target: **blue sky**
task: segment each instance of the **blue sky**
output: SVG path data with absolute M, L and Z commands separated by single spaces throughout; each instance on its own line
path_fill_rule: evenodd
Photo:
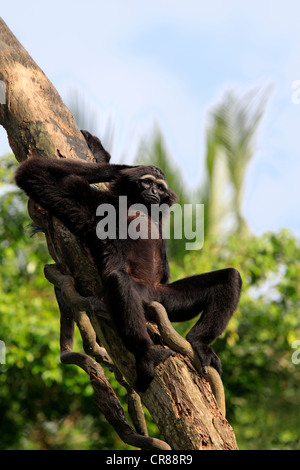
M 96 132 L 101 138 L 109 118 L 114 124 L 113 162 L 124 160 L 130 163 L 135 156 L 140 139 L 150 134 L 157 122 L 163 131 L 169 151 L 179 168 L 185 183 L 192 187 L 199 185 L 203 178 L 203 164 L 205 152 L 205 125 L 208 111 L 222 98 L 224 91 L 233 88 L 241 94 L 255 87 L 274 86 L 258 136 L 258 150 L 251 163 L 247 174 L 244 203 L 244 213 L 254 233 L 288 227 L 300 236 L 300 169 L 299 148 L 300 104 L 292 103 L 293 82 L 300 79 L 300 3 L 293 1 L 200 1 L 155 0 L 142 2 L 137 0 L 93 1 L 64 0 L 47 2 L 10 0 L 1 6 L 1 16 L 67 102 L 70 89 L 77 89 L 97 116 Z M 0 154 L 9 150 L 5 132 L 0 131 Z

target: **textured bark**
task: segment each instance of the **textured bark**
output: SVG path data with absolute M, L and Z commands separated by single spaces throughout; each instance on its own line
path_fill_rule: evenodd
M 6 89 L 6 105 L 0 105 L 0 123 L 6 129 L 10 145 L 18 161 L 24 160 L 37 149 L 46 155 L 53 156 L 66 155 L 70 157 L 93 160 L 92 155 L 75 123 L 73 116 L 64 104 L 58 93 L 42 71 L 36 64 L 27 52 L 0 18 L 0 80 L 4 81 Z
M 6 85 L 6 104 L 0 104 L 0 122 L 6 130 L 11 147 L 19 163 L 37 151 L 45 156 L 58 158 L 62 155 L 68 158 L 79 158 L 93 161 L 93 157 L 69 110 L 65 107 L 56 90 L 4 23 L 0 18 L 0 78 Z M 157 367 L 156 376 L 148 390 L 141 395 L 143 402 L 148 409 L 161 432 L 172 449 L 194 450 L 203 449 L 237 449 L 234 433 L 219 409 L 208 383 L 196 370 L 188 358 L 179 354 Z M 58 221 L 40 213 L 42 224 L 46 221 L 48 233 L 47 240 L 49 250 L 61 273 L 74 277 L 76 291 L 82 296 L 101 295 L 101 281 L 92 259 L 76 238 Z M 87 309 L 88 314 L 98 337 L 112 359 L 129 384 L 133 387 L 135 379 L 135 366 L 133 357 L 125 348 L 109 322 Z M 101 405 L 101 395 L 95 392 L 97 399 Z M 118 407 L 112 392 L 110 404 L 115 402 Z M 118 432 L 118 421 L 112 423 Z M 95 375 L 91 381 L 100 381 L 100 374 L 97 380 Z M 101 376 L 101 382 L 105 383 L 105 378 Z M 111 417 L 115 410 L 110 409 Z M 109 389 L 107 383 L 104 391 Z

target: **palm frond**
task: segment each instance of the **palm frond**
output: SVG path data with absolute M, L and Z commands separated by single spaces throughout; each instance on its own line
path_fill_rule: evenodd
M 224 179 L 223 184 L 233 188 L 231 204 L 228 204 L 227 212 L 236 211 L 236 230 L 245 230 L 246 223 L 241 213 L 244 180 L 247 167 L 250 161 L 257 149 L 257 131 L 266 108 L 266 104 L 270 95 L 271 88 L 268 87 L 264 90 L 258 90 L 254 89 L 242 96 L 231 90 L 227 92 L 223 98 L 221 103 L 214 107 L 208 118 L 206 156 L 207 181 L 205 185 L 206 189 L 206 196 L 209 214 L 208 227 L 218 214 L 223 201 L 219 200 L 219 208 L 212 191 L 216 185 L 213 180 L 216 176 L 216 172 L 214 169 L 218 164 L 219 160 L 225 156 L 228 170 L 228 174 L 224 174 Z M 222 215 L 225 217 L 226 213 Z M 215 223 L 212 224 L 216 227 Z

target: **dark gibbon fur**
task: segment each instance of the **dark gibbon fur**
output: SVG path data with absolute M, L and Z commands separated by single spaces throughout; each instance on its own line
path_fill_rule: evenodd
M 96 226 L 100 219 L 96 215 L 97 207 L 101 204 L 111 204 L 116 208 L 117 220 L 125 218 L 128 225 L 132 218 L 125 209 L 124 213 L 119 214 L 119 196 L 127 196 L 128 207 L 136 203 L 144 204 L 149 210 L 152 204 L 166 204 L 170 206 L 176 201 L 176 196 L 168 187 L 164 175 L 160 169 L 152 166 L 133 166 L 109 164 L 110 157 L 98 139 L 83 131 L 86 141 L 96 157 L 97 163 L 89 163 L 73 160 L 32 157 L 20 165 L 15 176 L 17 185 L 25 191 L 27 195 L 60 220 L 87 246 L 96 264 L 102 278 L 105 294 L 104 300 L 109 310 L 115 328 L 127 348 L 135 355 L 137 376 L 136 386 L 139 391 L 145 391 L 154 377 L 154 367 L 172 354 L 172 350 L 155 348 L 146 328 L 146 307 L 148 303 L 155 300 L 161 303 L 167 311 L 170 321 L 179 322 L 191 319 L 201 313 L 200 318 L 192 328 L 186 337 L 198 354 L 205 371 L 210 364 L 221 374 L 221 361 L 209 346 L 225 329 L 238 304 L 241 290 L 241 278 L 237 269 L 229 268 L 193 276 L 169 283 L 169 269 L 166 251 L 165 241 L 161 236 L 161 223 L 159 223 L 159 237 L 155 239 L 117 239 L 99 239 L 96 233 Z M 100 182 L 110 182 L 110 191 L 97 189 L 91 185 Z M 146 220 L 149 226 L 152 222 L 149 212 Z

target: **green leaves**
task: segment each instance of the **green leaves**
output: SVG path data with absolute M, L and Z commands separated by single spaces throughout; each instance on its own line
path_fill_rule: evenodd
M 241 449 L 289 449 L 298 448 L 299 435 L 297 414 L 300 407 L 300 398 L 298 390 L 300 378 L 300 366 L 292 363 L 292 343 L 300 338 L 300 240 L 296 238 L 287 230 L 283 230 L 278 233 L 266 233 L 260 237 L 241 238 L 235 235 L 230 236 L 224 245 L 206 241 L 202 253 L 188 253 L 184 259 L 184 270 L 176 272 L 176 276 L 180 277 L 232 265 L 240 271 L 243 281 L 242 295 L 239 307 L 222 337 L 215 342 L 214 348 L 221 358 L 223 366 L 223 379 L 226 390 L 228 418 L 234 429 Z

